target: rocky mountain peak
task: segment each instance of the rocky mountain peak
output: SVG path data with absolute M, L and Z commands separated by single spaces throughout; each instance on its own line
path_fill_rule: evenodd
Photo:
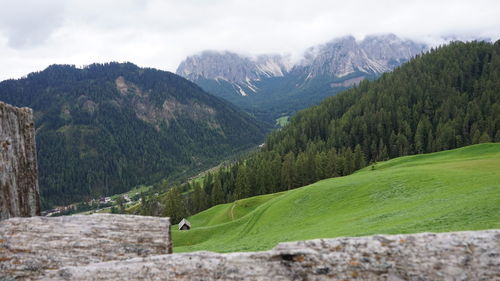
M 257 79 L 258 77 L 255 73 L 255 69 L 254 62 L 247 57 L 241 56 L 235 53 L 227 51 L 222 52 L 212 51 L 204 51 L 202 53 L 188 57 L 180 64 L 176 72 L 180 75 L 188 79 L 193 80 L 200 78 L 211 79 L 221 79 L 233 82 L 238 82 L 247 78 L 252 79 Z
M 347 36 L 335 39 L 325 44 L 313 47 L 309 49 L 305 52 L 304 60 L 299 64 L 300 71 L 306 72 L 308 78 L 324 75 L 323 76 L 343 77 L 355 72 L 360 72 L 370 74 L 378 74 L 392 70 L 396 66 L 406 61 L 425 50 L 427 46 L 408 40 L 401 39 L 393 34 L 384 34 L 382 35 L 370 35 L 361 41 L 357 41 L 353 36 Z
M 251 86 L 253 81 L 269 77 L 281 77 L 292 71 L 305 73 L 307 77 L 323 76 L 342 77 L 355 72 L 360 72 L 370 74 L 379 74 L 391 70 L 396 66 L 408 60 L 412 57 L 426 50 L 426 45 L 409 40 L 402 39 L 393 34 L 383 34 L 379 35 L 370 35 L 361 41 L 350 35 L 334 39 L 324 44 L 312 47 L 306 50 L 303 59 L 297 64 L 292 63 L 289 56 L 275 55 L 260 55 L 256 57 L 250 57 L 227 51 L 220 52 L 214 51 L 205 51 L 199 54 L 187 57 L 178 67 L 177 74 L 193 81 L 200 79 L 224 80 L 233 83 Z
M 424 52 L 428 47 L 424 44 L 418 43 L 410 40 L 402 39 L 393 34 L 385 34 L 383 35 L 371 35 L 366 37 L 360 44 L 360 46 L 369 57 L 378 60 L 384 60 L 389 62 L 389 64 L 399 64 L 418 54 Z
M 204 51 L 202 53 L 187 57 L 178 67 L 176 73 L 184 77 L 193 81 L 202 78 L 216 80 L 225 80 L 234 83 L 247 83 L 252 80 L 258 80 L 264 77 L 270 77 L 283 76 L 291 69 L 292 65 L 287 56 L 273 55 L 262 55 L 255 57 L 249 57 L 226 51 L 221 52 L 213 51 Z
M 284 77 L 283 81 L 294 80 L 289 84 L 300 88 L 306 81 L 316 78 L 331 80 L 333 86 L 338 85 L 345 87 L 352 86 L 368 76 L 375 76 L 391 70 L 427 49 L 426 45 L 400 38 L 393 34 L 369 35 L 360 41 L 351 35 L 336 38 L 324 44 L 311 47 L 304 52 L 302 60 L 293 63 L 289 55 L 261 55 L 254 57 L 250 57 L 227 51 L 220 52 L 212 51 L 206 51 L 186 58 L 178 67 L 177 74 L 203 86 L 207 86 L 208 91 L 226 98 L 231 95 L 242 96 L 248 96 L 257 93 L 268 92 L 267 84 L 262 82 L 268 78 Z M 352 79 L 350 82 L 338 84 L 339 80 Z
M 309 78 L 322 75 L 337 77 L 341 77 L 353 72 L 360 68 L 369 72 L 369 68 L 366 64 L 367 57 L 358 44 L 353 36 L 346 36 L 344 37 L 335 39 L 325 44 L 312 47 L 306 51 L 305 59 L 300 64 L 299 68 L 304 68 L 299 71 L 307 73 L 307 77 Z

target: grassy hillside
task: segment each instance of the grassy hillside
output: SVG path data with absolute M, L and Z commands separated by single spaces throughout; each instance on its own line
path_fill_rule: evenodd
M 500 228 L 500 143 L 475 145 L 448 151 L 429 154 L 402 157 L 367 167 L 349 176 L 324 180 L 311 185 L 290 191 L 254 197 L 214 207 L 189 218 L 193 226 L 193 230 L 180 232 L 176 228 L 172 231 L 175 252 L 183 252 L 199 250 L 207 250 L 220 252 L 262 250 L 271 248 L 280 242 L 318 238 L 367 235 L 379 233 L 409 233 L 429 231 L 438 232 L 496 228 Z
M 286 126 L 269 134 L 264 144 L 260 149 L 237 162 L 228 169 L 220 170 L 213 182 L 220 186 L 213 195 L 208 181 L 205 190 L 209 198 L 223 198 L 215 201 L 204 200 L 211 206 L 240 199 L 287 190 L 308 185 L 323 179 L 349 175 L 370 163 L 383 161 L 403 156 L 443 151 L 479 143 L 500 142 L 500 61 L 500 40 L 494 44 L 485 42 L 454 43 L 434 49 L 383 75 L 375 81 L 364 81 L 354 88 L 324 100 L 321 104 L 301 111 L 294 115 Z M 189 196 L 189 206 L 196 206 L 200 204 L 192 204 L 194 196 Z M 205 208 L 193 208 L 192 215 Z M 216 194 L 222 190 L 222 195 Z

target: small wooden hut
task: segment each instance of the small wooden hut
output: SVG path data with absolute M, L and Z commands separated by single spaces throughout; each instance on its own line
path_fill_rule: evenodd
M 179 230 L 189 230 L 191 229 L 191 225 L 189 221 L 184 218 L 183 218 L 179 224 L 178 226 Z

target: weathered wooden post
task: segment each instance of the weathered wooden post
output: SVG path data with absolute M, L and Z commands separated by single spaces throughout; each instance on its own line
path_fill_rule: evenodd
M 40 215 L 40 204 L 37 167 L 35 135 L 33 113 L 31 109 L 27 108 L 19 108 L 0 102 L 0 221 L 12 217 L 27 217 Z

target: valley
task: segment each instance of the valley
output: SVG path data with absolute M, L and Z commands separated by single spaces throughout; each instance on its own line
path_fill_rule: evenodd
M 226 159 L 255 147 L 262 142 L 268 127 L 229 103 L 205 92 L 196 85 L 172 73 L 149 68 L 141 68 L 131 63 L 109 63 L 105 64 L 94 64 L 81 68 L 69 65 L 52 65 L 42 71 L 30 74 L 23 79 L 0 81 L 0 100 L 16 106 L 28 106 L 34 110 L 42 208 L 46 209 L 125 192 L 141 184 L 151 185 L 167 178 L 172 181 L 186 179 Z
M 402 156 L 442 151 L 479 143 L 498 142 L 500 135 L 498 126 L 499 98 L 495 93 L 499 73 L 498 46 L 483 42 L 460 43 L 456 42 L 414 59 L 391 72 L 374 81 L 363 81 L 359 86 L 324 100 L 321 104 L 301 111 L 291 117 L 281 116 L 283 127 L 270 133 L 263 144 L 254 150 L 239 155 L 203 173 L 196 180 L 186 181 L 164 179 L 153 184 L 150 190 L 141 194 L 141 203 L 133 206 L 114 206 L 113 212 L 143 215 L 170 216 L 174 224 L 187 216 L 195 214 L 214 206 L 258 195 L 272 194 L 309 185 L 323 179 L 345 177 L 360 169 L 378 162 Z M 234 207 L 231 212 L 231 217 L 235 216 Z
M 500 45 L 483 42 L 455 42 L 416 58 L 374 81 L 363 81 L 359 86 L 328 98 L 318 105 L 301 111 L 294 115 L 286 126 L 269 134 L 258 150 L 209 174 L 202 182 L 195 184 L 178 184 L 162 195 L 150 198 L 147 207 L 143 209 L 141 214 L 154 214 L 157 209 L 171 216 L 174 225 L 187 215 L 194 214 L 216 205 L 250 197 L 284 191 L 308 185 L 323 179 L 347 176 L 360 169 L 378 162 L 402 156 L 443 151 L 475 144 L 500 141 L 500 97 L 498 93 L 500 77 Z M 180 194 L 184 196 L 184 205 L 178 203 L 182 198 Z
M 0 12 L 0 248 L 0 280 L 259 280 L 263 281 L 322 280 L 426 281 L 435 280 L 497 280 L 500 275 L 500 26 L 500 2 L 494 0 L 468 1 L 230 1 L 69 1 L 41 0 L 33 1 L 5 1 Z

